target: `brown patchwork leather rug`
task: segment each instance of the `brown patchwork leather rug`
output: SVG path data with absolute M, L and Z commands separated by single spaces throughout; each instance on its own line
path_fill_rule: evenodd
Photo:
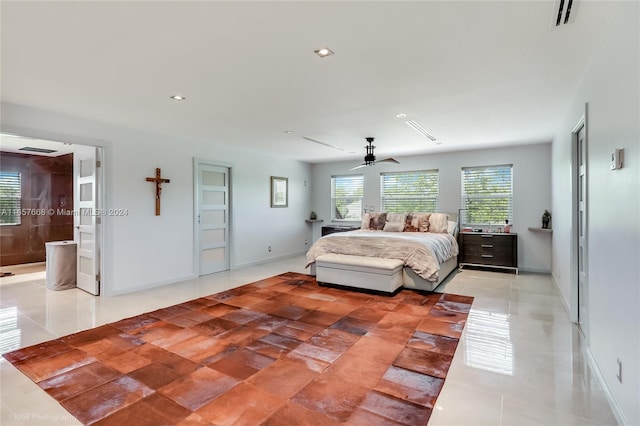
M 472 303 L 472 297 L 404 290 L 391 297 L 317 286 L 314 276 L 295 273 L 286 273 L 227 291 L 137 316 L 8 353 L 4 357 L 59 402 L 82 423 L 105 425 L 280 425 L 389 424 L 426 425 L 444 382 Z

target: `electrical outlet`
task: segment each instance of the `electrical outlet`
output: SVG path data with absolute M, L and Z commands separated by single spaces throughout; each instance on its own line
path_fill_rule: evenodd
M 616 376 L 619 382 L 622 383 L 622 363 L 620 359 L 617 359 L 617 372 Z
M 271 252 L 272 250 L 271 246 L 268 246 L 268 252 Z

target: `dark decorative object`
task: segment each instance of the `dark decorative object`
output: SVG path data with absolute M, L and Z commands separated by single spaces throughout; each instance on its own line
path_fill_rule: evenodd
M 160 215 L 160 197 L 162 189 L 162 183 L 170 183 L 170 180 L 161 177 L 161 169 L 156 167 L 156 172 L 155 177 L 146 177 L 146 181 L 154 183 L 156 187 L 155 204 L 155 215 L 158 216 Z
M 545 210 L 542 216 L 542 228 L 545 229 L 549 229 L 550 227 L 551 215 L 548 210 Z
M 311 211 L 310 216 L 310 220 L 317 220 L 317 215 L 315 211 Z

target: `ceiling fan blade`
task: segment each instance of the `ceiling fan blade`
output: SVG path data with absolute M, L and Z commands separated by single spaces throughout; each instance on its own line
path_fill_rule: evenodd
M 366 164 L 362 164 L 353 168 L 349 169 L 349 171 L 351 171 L 364 167 L 366 167 Z
M 387 159 L 376 161 L 379 162 L 390 162 L 394 163 L 399 164 L 399 161 L 398 161 L 393 158 L 387 158 Z

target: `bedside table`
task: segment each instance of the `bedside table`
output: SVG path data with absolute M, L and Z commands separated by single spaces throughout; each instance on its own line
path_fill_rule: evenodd
M 518 271 L 518 257 L 517 250 L 518 246 L 516 233 L 484 233 L 462 232 L 459 236 L 460 259 L 459 263 L 460 267 L 467 266 L 478 266 L 514 270 L 517 275 Z
M 321 231 L 321 235 L 323 236 L 334 233 L 350 231 L 360 229 L 360 226 L 335 225 L 331 225 L 327 226 L 322 226 Z

